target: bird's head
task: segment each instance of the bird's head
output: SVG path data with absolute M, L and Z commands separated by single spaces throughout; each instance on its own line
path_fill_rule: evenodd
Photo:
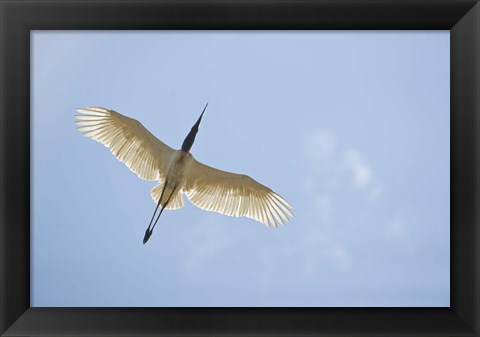
M 193 145 L 195 138 L 196 135 L 204 113 L 208 105 L 208 103 L 207 103 L 201 114 L 199 118 L 192 128 L 191 129 L 191 130 L 185 139 L 182 145 L 182 151 L 187 152 L 189 152 Z

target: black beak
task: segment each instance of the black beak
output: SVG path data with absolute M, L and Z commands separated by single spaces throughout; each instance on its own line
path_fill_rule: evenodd
M 191 130 L 185 139 L 182 145 L 182 151 L 187 152 L 189 152 L 193 145 L 195 138 L 196 135 L 204 113 L 208 105 L 208 103 L 207 103 L 201 114 L 199 118 L 192 128 L 191 129 Z

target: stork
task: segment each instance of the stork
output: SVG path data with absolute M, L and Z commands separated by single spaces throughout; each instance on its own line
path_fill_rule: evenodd
M 162 213 L 165 208 L 172 210 L 181 208 L 185 205 L 181 194 L 185 194 L 192 203 L 203 210 L 217 212 L 225 215 L 239 217 L 244 216 L 269 226 L 275 227 L 288 221 L 293 216 L 290 204 L 278 194 L 246 175 L 227 172 L 205 165 L 195 160 L 190 152 L 208 103 L 186 137 L 180 150 L 174 150 L 151 134 L 140 122 L 110 109 L 93 106 L 83 109 L 76 109 L 80 114 L 76 116 L 78 128 L 85 136 L 93 139 L 109 148 L 113 155 L 142 179 L 158 181 L 158 185 L 152 188 L 151 197 L 157 205 L 144 235 L 143 245 L 149 240 Z M 155 219 L 159 206 L 162 208 Z

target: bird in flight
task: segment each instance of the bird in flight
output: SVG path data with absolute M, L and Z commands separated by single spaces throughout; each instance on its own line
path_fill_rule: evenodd
M 213 168 L 196 161 L 190 152 L 208 103 L 186 137 L 180 150 L 174 150 L 151 134 L 140 122 L 109 109 L 94 106 L 83 109 L 75 109 L 81 114 L 75 116 L 79 131 L 83 132 L 84 136 L 94 139 L 108 147 L 115 157 L 122 162 L 142 179 L 158 181 L 158 185 L 152 188 L 151 195 L 156 205 L 155 210 L 144 235 L 143 244 L 148 241 L 160 216 L 165 208 L 171 210 L 182 208 L 184 204 L 182 193 L 195 205 L 203 210 L 217 212 L 225 215 L 238 217 L 243 216 L 250 218 L 266 225 L 275 227 L 288 221 L 289 217 L 293 217 L 292 208 L 287 201 L 275 192 L 246 175 L 232 173 Z M 159 206 L 161 206 L 160 212 L 154 222 Z

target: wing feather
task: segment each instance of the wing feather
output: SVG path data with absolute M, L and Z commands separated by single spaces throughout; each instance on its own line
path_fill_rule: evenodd
M 189 168 L 183 191 L 191 202 L 198 207 L 204 210 L 217 212 L 226 215 L 238 217 L 244 216 L 250 218 L 266 225 L 275 227 L 288 221 L 289 217 L 293 217 L 289 203 L 283 198 L 267 187 L 259 183 L 248 176 L 244 175 L 227 172 L 210 167 L 199 162 L 192 158 L 192 162 Z
M 164 180 L 167 170 L 168 160 L 172 157 L 174 150 L 159 140 L 148 131 L 141 123 L 136 120 L 123 115 L 115 111 L 99 107 L 89 107 L 85 109 L 76 109 L 81 114 L 75 116 L 77 120 L 78 130 L 82 132 L 85 137 L 91 138 L 103 144 L 110 149 L 112 153 L 116 158 L 125 163 L 127 167 L 141 178 L 147 180 L 156 180 L 160 181 Z

